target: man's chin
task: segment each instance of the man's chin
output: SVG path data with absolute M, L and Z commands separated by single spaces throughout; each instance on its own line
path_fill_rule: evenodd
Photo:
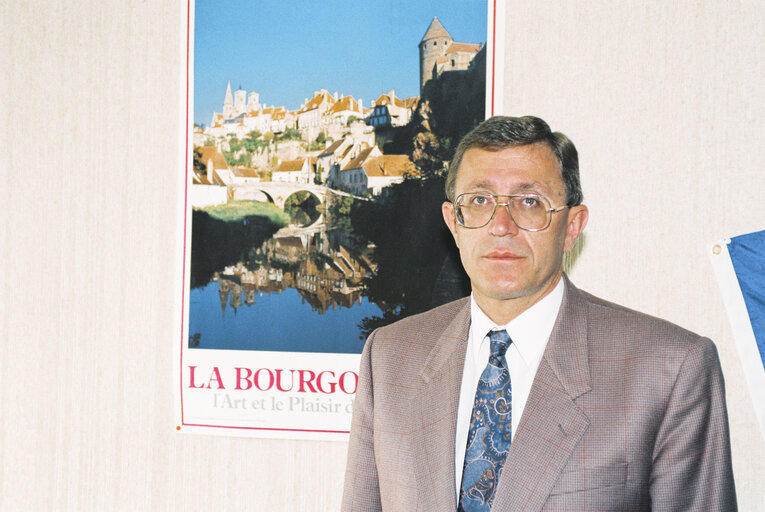
M 503 283 L 491 282 L 477 290 L 474 287 L 474 291 L 479 295 L 494 300 L 511 300 L 525 297 L 532 294 L 522 283 L 510 282 Z

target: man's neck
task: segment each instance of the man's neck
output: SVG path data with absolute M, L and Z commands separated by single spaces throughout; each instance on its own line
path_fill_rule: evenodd
M 529 295 L 505 299 L 499 299 L 485 296 L 479 293 L 474 288 L 473 296 L 476 303 L 485 314 L 494 322 L 498 325 L 506 325 L 525 311 L 551 293 L 562 278 L 562 270 L 550 283 L 535 293 Z

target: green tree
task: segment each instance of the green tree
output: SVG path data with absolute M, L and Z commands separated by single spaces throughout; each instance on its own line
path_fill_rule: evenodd
M 274 138 L 275 141 L 290 140 L 303 140 L 300 133 L 297 129 L 289 127 L 280 135 Z
M 385 199 L 378 201 L 355 201 L 352 205 L 352 224 L 355 232 L 362 235 L 375 245 L 374 259 L 378 265 L 376 274 L 366 279 L 367 289 L 365 293 L 373 303 L 385 305 L 383 315 L 364 318 L 361 323 L 362 332 L 368 335 L 375 328 L 395 320 L 430 309 L 436 302 L 443 303 L 442 297 L 449 294 L 449 300 L 469 294 L 469 282 L 458 264 L 459 256 L 450 233 L 444 224 L 441 212 L 441 205 L 444 199 L 444 176 L 431 176 L 422 179 L 405 181 L 391 186 Z M 448 279 L 444 280 L 441 275 L 448 258 L 456 269 Z
M 239 150 L 242 146 L 242 145 L 241 141 L 235 136 L 233 136 L 228 140 L 230 149 L 231 152 L 235 152 Z

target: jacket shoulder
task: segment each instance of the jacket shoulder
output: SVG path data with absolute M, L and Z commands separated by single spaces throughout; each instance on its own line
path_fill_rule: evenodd
M 427 333 L 432 335 L 442 332 L 447 329 L 457 316 L 467 308 L 469 321 L 469 297 L 465 297 L 437 307 L 428 311 L 410 316 L 402 319 L 376 330 L 373 334 L 376 340 L 391 338 L 409 337 L 413 334 L 422 334 Z
M 425 312 L 410 316 L 375 330 L 367 340 L 365 350 L 371 351 L 372 358 L 378 360 L 417 361 L 416 365 L 422 363 L 439 342 L 449 341 L 456 342 L 462 338 L 466 339 L 470 320 L 469 296 L 440 306 Z M 444 335 L 454 340 L 445 340 Z
M 690 349 L 705 345 L 714 346 L 710 340 L 672 322 L 602 299 L 581 290 L 576 291 L 587 304 L 587 314 L 588 330 L 595 338 L 610 339 L 612 344 L 615 339 L 630 340 L 629 346 L 636 350 L 661 350 L 665 351 L 675 349 L 685 352 Z

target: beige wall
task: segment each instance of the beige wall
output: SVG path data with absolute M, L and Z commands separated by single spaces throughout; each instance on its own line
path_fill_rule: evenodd
M 507 1 L 503 112 L 511 115 L 536 114 L 573 139 L 578 147 L 585 198 L 591 213 L 584 246 L 570 273 L 575 282 L 595 294 L 673 321 L 716 340 L 726 380 L 736 478 L 741 510 L 765 510 L 765 445 L 756 420 L 727 317 L 709 259 L 712 241 L 765 228 L 765 153 L 763 149 L 764 80 L 762 50 L 765 12 L 760 2 L 530 1 Z
M 6 153 L 0 169 L 0 258 L 4 274 L 0 308 L 0 510 L 41 509 L 226 510 L 337 510 L 347 446 L 338 442 L 305 442 L 180 435 L 173 432 L 171 367 L 177 256 L 177 202 L 181 189 L 178 104 L 185 42 L 185 1 L 0 1 L 0 138 Z M 717 339 L 727 378 L 741 509 L 762 509 L 765 454 L 706 253 L 709 243 L 719 237 L 763 228 L 762 90 L 762 9 L 755 4 L 711 3 L 702 11 L 689 2 L 683 7 L 604 1 L 556 3 L 559 11 L 530 2 L 509 2 L 505 107 L 511 113 L 537 113 L 570 135 L 580 148 L 586 196 L 593 212 L 586 245 L 573 271 L 574 280 L 596 293 L 673 320 Z M 668 198 L 676 198 L 676 207 L 667 209 Z M 651 196 L 661 211 L 651 208 Z

